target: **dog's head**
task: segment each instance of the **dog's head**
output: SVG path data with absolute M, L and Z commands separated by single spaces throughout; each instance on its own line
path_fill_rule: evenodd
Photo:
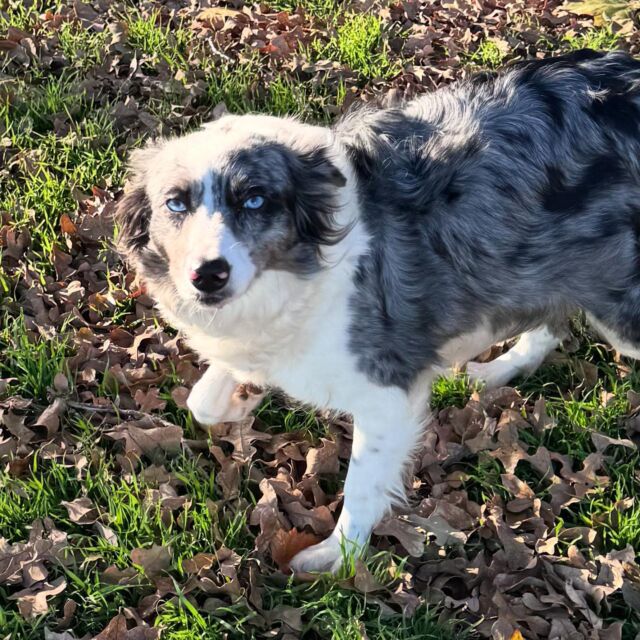
M 219 306 L 242 295 L 265 270 L 285 270 L 306 277 L 322 268 L 322 247 L 336 243 L 345 231 L 336 225 L 335 215 L 338 204 L 338 190 L 346 180 L 330 159 L 330 133 L 326 130 L 287 120 L 262 116 L 228 116 L 184 137 L 152 144 L 132 154 L 130 187 L 119 203 L 116 215 L 120 229 L 120 246 L 130 262 L 149 283 L 171 291 L 184 303 Z

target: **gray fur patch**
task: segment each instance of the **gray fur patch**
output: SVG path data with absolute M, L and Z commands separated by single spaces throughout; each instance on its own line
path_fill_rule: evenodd
M 334 244 L 344 237 L 346 231 L 334 227 L 334 215 L 336 207 L 335 190 L 345 184 L 345 179 L 329 161 L 324 149 L 318 148 L 308 153 L 301 153 L 274 142 L 260 142 L 250 147 L 237 151 L 220 174 L 219 188 L 224 197 L 222 209 L 225 222 L 237 237 L 246 244 L 258 269 L 270 269 L 285 270 L 304 276 L 312 274 L 322 268 L 321 247 Z M 252 195 L 261 195 L 266 201 L 260 210 L 246 211 L 242 210 L 242 202 Z
M 350 348 L 357 356 L 360 369 L 376 382 L 408 389 L 421 371 L 438 363 L 438 352 L 449 339 L 468 333 L 484 321 L 511 334 L 546 323 L 556 326 L 573 310 L 582 307 L 629 342 L 640 344 L 640 182 L 640 63 L 623 53 L 601 54 L 585 51 L 553 59 L 521 64 L 428 94 L 400 109 L 358 111 L 338 124 L 335 132 L 348 149 L 357 174 L 363 221 L 371 238 L 370 250 L 361 258 L 355 277 Z

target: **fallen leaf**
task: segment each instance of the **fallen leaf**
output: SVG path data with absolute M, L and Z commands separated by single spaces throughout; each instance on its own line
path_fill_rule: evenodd
M 273 537 L 270 544 L 270 552 L 272 558 L 282 573 L 290 573 L 289 563 L 298 552 L 322 541 L 322 538 L 314 534 L 306 532 L 300 532 L 294 528 L 288 531 L 279 530 Z
M 634 442 L 628 439 L 615 438 L 596 432 L 592 432 L 591 437 L 592 441 L 598 452 L 602 453 L 610 446 L 622 446 L 634 450 L 638 449 L 637 448 Z
M 419 531 L 417 527 L 409 522 L 399 518 L 387 517 L 374 528 L 374 534 L 381 536 L 390 536 L 398 540 L 410 556 L 415 557 L 421 557 L 424 552 L 426 540 L 426 534 Z
M 126 452 L 134 453 L 139 456 L 143 455 L 152 456 L 160 451 L 168 454 L 176 454 L 180 451 L 183 435 L 183 429 L 177 425 L 167 424 L 160 426 L 148 426 L 150 422 L 124 422 L 105 434 L 110 438 L 123 441 Z
M 60 223 L 61 231 L 64 233 L 72 236 L 77 234 L 77 228 L 71 219 L 66 213 L 61 216 Z
M 48 613 L 49 608 L 47 600 L 61 593 L 66 588 L 67 584 L 64 577 L 60 577 L 50 583 L 40 583 L 28 589 L 20 591 L 9 596 L 9 600 L 16 600 L 20 613 L 24 618 L 29 619 Z
M 306 456 L 306 469 L 305 473 L 308 475 L 325 474 L 333 474 L 338 473 L 340 468 L 339 459 L 337 453 L 337 446 L 335 442 L 322 438 L 321 440 L 322 446 L 310 448 Z
M 95 523 L 99 516 L 98 510 L 93 503 L 88 497 L 81 497 L 70 502 L 62 501 L 61 504 L 66 507 L 71 521 L 80 524 L 91 524 Z
M 172 555 L 169 547 L 155 544 L 149 549 L 137 548 L 132 550 L 130 555 L 133 563 L 141 567 L 149 578 L 155 577 L 164 573 L 170 568 L 171 564 Z

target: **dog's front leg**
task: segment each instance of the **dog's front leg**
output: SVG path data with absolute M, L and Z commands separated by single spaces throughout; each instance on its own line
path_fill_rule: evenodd
M 373 528 L 394 504 L 405 500 L 405 475 L 422 428 L 422 419 L 411 408 L 407 395 L 399 389 L 378 389 L 375 397 L 366 398 L 369 402 L 354 414 L 354 429 L 352 453 L 344 490 L 344 505 L 335 529 L 328 539 L 297 554 L 290 564 L 294 572 L 337 571 L 341 566 L 344 554 L 359 554 L 367 542 Z
M 239 384 L 230 373 L 215 364 L 211 364 L 202 377 L 194 386 L 187 400 L 187 406 L 197 421 L 204 425 L 210 425 L 222 422 L 229 422 L 242 420 L 259 404 L 265 394 L 261 389 L 249 384 Z

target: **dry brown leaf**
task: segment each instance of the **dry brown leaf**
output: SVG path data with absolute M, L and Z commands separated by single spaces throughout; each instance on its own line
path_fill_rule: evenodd
M 66 507 L 71 521 L 78 524 L 91 524 L 95 523 L 99 516 L 98 510 L 93 503 L 88 497 L 81 497 L 70 502 L 62 501 L 61 504 Z
M 372 592 L 381 591 L 384 587 L 371 573 L 362 559 L 358 558 L 355 561 L 355 572 L 352 579 L 353 585 L 356 589 L 362 593 L 367 594 Z
M 50 437 L 59 430 L 60 423 L 60 417 L 66 410 L 66 401 L 62 398 L 55 398 L 52 404 L 41 413 L 35 422 L 34 427 L 42 427 L 46 433 L 46 437 Z
M 123 440 L 126 453 L 133 453 L 139 456 L 143 455 L 152 456 L 156 453 L 161 452 L 175 455 L 180 451 L 183 435 L 183 429 L 177 425 L 167 424 L 160 426 L 147 426 L 149 422 L 128 422 L 119 425 L 105 435 L 115 440 Z
M 67 214 L 63 214 L 60 219 L 60 225 L 62 233 L 64 233 L 72 236 L 77 234 L 77 227 L 71 219 Z
M 141 567 L 149 578 L 161 575 L 170 569 L 172 556 L 168 546 L 154 544 L 150 549 L 137 548 L 132 550 L 130 555 L 133 563 Z
M 603 453 L 610 446 L 622 446 L 633 450 L 637 450 L 635 443 L 628 439 L 614 438 L 601 433 L 593 432 L 591 434 L 591 438 L 596 449 L 599 453 Z
M 127 628 L 127 618 L 123 615 L 118 615 L 111 620 L 105 629 L 98 634 L 93 640 L 157 640 L 160 636 L 160 629 L 146 626 L 136 626 L 131 629 Z
M 226 428 L 226 433 L 220 435 L 220 439 L 230 443 L 234 449 L 232 458 L 242 463 L 248 463 L 253 457 L 257 450 L 252 443 L 256 441 L 270 441 L 271 435 L 254 430 L 252 427 L 256 419 L 252 416 L 245 420 L 235 423 L 227 423 Z
M 216 563 L 216 555 L 209 553 L 199 553 L 191 558 L 184 560 L 182 564 L 183 568 L 187 573 L 194 574 L 198 574 L 204 570 L 210 569 Z
M 270 549 L 271 557 L 283 573 L 290 573 L 289 563 L 298 552 L 322 541 L 322 538 L 314 534 L 306 532 L 301 532 L 295 529 L 287 531 L 279 530 L 273 537 L 270 543 Z
M 67 583 L 64 577 L 60 577 L 50 583 L 40 583 L 28 589 L 20 591 L 9 596 L 9 600 L 17 600 L 19 610 L 21 615 L 27 619 L 33 618 L 48 613 L 48 604 L 47 599 L 56 596 L 66 589 Z
M 295 501 L 291 501 L 283 505 L 283 509 L 289 517 L 293 525 L 301 529 L 308 526 L 317 534 L 321 536 L 327 536 L 335 527 L 335 522 L 334 517 L 330 509 L 326 506 L 322 505 L 318 507 L 307 508 L 299 502 Z
M 46 627 L 45 626 L 44 633 L 44 640 L 77 640 L 76 636 L 72 633 L 68 631 L 65 631 L 61 633 L 53 632 Z
M 160 398 L 160 390 L 154 387 L 147 390 L 146 391 L 140 388 L 135 391 L 134 399 L 140 410 L 143 412 L 163 411 L 166 407 L 166 400 Z
M 226 7 L 210 7 L 203 10 L 196 16 L 196 20 L 203 22 L 213 22 L 220 19 L 225 19 L 229 17 L 236 17 L 241 13 L 239 10 Z
M 306 456 L 306 469 L 305 473 L 308 475 L 325 474 L 334 474 L 339 472 L 340 465 L 337 453 L 337 446 L 335 442 L 321 437 L 322 446 L 318 447 L 310 448 Z
M 94 527 L 100 536 L 113 546 L 117 547 L 119 543 L 117 535 L 111 528 L 105 525 L 100 522 L 95 522 Z
M 419 531 L 416 526 L 406 521 L 399 518 L 387 517 L 374 528 L 374 534 L 381 536 L 391 536 L 399 541 L 410 556 L 416 557 L 420 557 L 424 552 L 426 540 L 426 534 Z

